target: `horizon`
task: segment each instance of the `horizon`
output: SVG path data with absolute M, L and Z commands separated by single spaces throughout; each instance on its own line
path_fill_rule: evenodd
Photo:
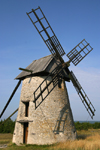
M 88 55 L 76 66 L 71 63 L 69 69 L 73 71 L 89 98 L 96 110 L 94 120 L 99 120 L 100 108 L 99 110 L 100 101 L 99 103 L 100 97 L 100 45 L 99 47 L 100 39 L 100 1 L 90 0 L 81 0 L 83 1 L 78 0 L 74 1 L 75 0 L 65 1 L 66 0 L 61 1 L 51 0 L 52 1 L 39 0 L 35 1 L 31 0 L 29 2 L 26 0 L 22 1 L 18 0 L 16 1 L 8 0 L 0 1 L 0 21 L 1 19 L 0 38 L 1 43 L 0 46 L 0 71 L 1 69 L 0 78 L 0 114 L 17 83 L 15 78 L 21 71 L 17 69 L 20 67 L 25 68 L 34 60 L 44 57 L 51 54 L 43 41 L 39 35 L 26 14 L 26 12 L 30 12 L 32 8 L 34 9 L 40 6 L 47 19 L 66 53 L 66 54 L 78 44 L 81 40 L 85 38 L 88 43 L 93 47 L 93 51 Z M 66 82 L 71 108 L 74 120 L 86 120 L 88 119 L 92 121 L 83 105 L 72 84 L 67 82 Z M 22 83 L 15 95 L 0 120 L 5 119 L 19 106 L 20 96 Z M 11 118 L 14 119 L 17 117 L 17 113 Z M 66 56 L 65 60 L 69 59 Z

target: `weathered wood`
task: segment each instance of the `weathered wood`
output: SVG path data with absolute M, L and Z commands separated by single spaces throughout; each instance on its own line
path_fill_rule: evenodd
M 1 118 L 4 112 L 9 104 L 15 93 L 21 83 L 21 81 L 20 79 L 12 93 L 5 106 L 0 116 L 0 118 Z
M 31 73 L 34 71 L 28 69 L 20 68 L 18 69 L 20 70 L 28 72 L 32 72 Z
M 7 118 L 1 125 L 3 124 L 11 117 L 18 111 L 18 108 Z
M 23 142 L 27 144 L 28 132 L 28 123 L 24 123 L 24 133 Z

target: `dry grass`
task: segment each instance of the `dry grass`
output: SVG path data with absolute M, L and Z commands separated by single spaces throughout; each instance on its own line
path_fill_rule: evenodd
M 11 142 L 10 143 L 9 145 L 6 149 L 5 147 L 5 150 L 18 150 L 16 149 L 21 150 L 100 150 L 100 129 L 96 130 L 96 129 L 94 130 L 83 131 L 79 131 L 77 132 L 78 136 L 78 139 L 74 141 L 67 141 L 63 143 L 59 143 L 54 145 L 48 146 L 40 146 L 32 145 L 26 146 L 28 145 L 24 146 L 26 145 L 20 147 L 13 144 L 11 144 L 12 134 L 0 134 L 0 144 L 7 143 Z
M 80 140 L 70 141 L 62 143 L 60 143 L 55 147 L 53 147 L 57 150 L 58 149 L 65 149 L 68 150 L 66 149 L 71 150 L 79 150 L 77 149 L 83 150 L 81 149 L 86 150 L 96 150 L 100 149 L 100 135 L 95 136 L 97 135 L 93 136 L 91 136 L 87 138 L 84 140 Z
M 0 132 L 0 144 L 6 144 L 10 142 L 11 142 L 13 134 L 7 133 L 9 134 L 1 134 Z
M 78 139 L 74 141 L 69 141 L 62 143 L 57 144 L 57 145 L 53 148 L 57 150 L 58 149 L 74 150 L 100 150 L 100 130 L 90 130 L 88 131 L 82 131 L 78 132 Z

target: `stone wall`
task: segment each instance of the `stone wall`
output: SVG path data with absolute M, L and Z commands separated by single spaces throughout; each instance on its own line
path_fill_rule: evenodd
M 61 86 L 59 89 L 58 84 L 53 90 L 40 105 L 42 96 L 37 101 L 37 105 L 40 104 L 37 109 L 35 109 L 34 97 L 33 93 L 40 84 L 44 79 L 46 77 L 32 77 L 31 79 L 29 78 L 24 79 L 22 86 L 21 94 L 20 99 L 19 109 L 14 131 L 13 138 L 13 142 L 17 144 L 23 143 L 23 136 L 24 132 L 23 125 L 25 121 L 28 122 L 28 133 L 27 144 L 50 144 L 63 141 L 70 139 L 73 139 L 73 141 L 76 137 L 76 132 L 73 120 L 73 118 L 70 106 L 67 90 L 64 81 L 62 81 Z M 29 113 L 28 117 L 25 117 L 25 102 L 28 102 L 29 100 Z M 43 97 L 45 97 L 47 93 L 47 90 L 43 93 Z M 49 91 L 53 86 L 53 84 L 52 83 L 48 89 Z M 47 82 L 51 81 L 51 77 L 50 77 Z M 42 87 L 43 88 L 46 84 L 45 82 Z M 40 88 L 37 92 L 37 95 L 40 91 Z

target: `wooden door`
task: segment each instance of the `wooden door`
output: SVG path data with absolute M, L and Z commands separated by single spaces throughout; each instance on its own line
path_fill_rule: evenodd
M 24 138 L 23 139 L 25 140 L 22 142 L 27 144 L 28 132 L 28 123 L 24 123 Z

